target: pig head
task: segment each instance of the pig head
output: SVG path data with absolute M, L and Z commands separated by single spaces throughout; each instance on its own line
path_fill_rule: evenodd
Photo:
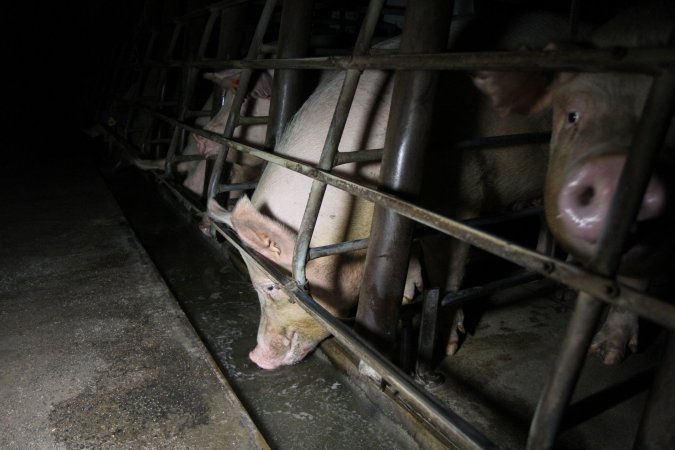
M 544 200 L 547 223 L 558 243 L 583 264 L 588 264 L 598 250 L 597 244 L 606 223 L 609 209 L 653 79 L 644 75 L 628 73 L 569 73 L 547 74 L 484 72 L 474 77 L 474 84 L 492 99 L 493 106 L 504 115 L 514 112 L 528 114 L 549 108 L 553 110 L 552 134 Z M 673 193 L 671 185 L 675 136 L 671 127 L 654 174 L 652 175 L 621 260 L 620 275 L 638 280 L 670 269 L 673 253 Z M 594 32 L 591 44 L 599 48 L 652 46 L 666 46 L 675 20 L 675 9 L 672 3 L 652 6 L 645 4 L 618 16 Z M 637 346 L 637 317 L 632 317 L 628 326 L 626 320 L 620 320 L 623 332 L 613 333 L 604 329 L 598 334 L 603 336 L 594 342 L 591 349 L 601 355 L 606 363 L 614 363 L 623 358 L 625 344 L 635 350 Z M 604 324 L 608 326 L 618 321 L 611 317 Z M 547 48 L 553 51 L 559 46 L 552 44 Z
M 221 86 L 226 92 L 224 102 L 218 113 L 204 126 L 205 130 L 220 134 L 224 131 L 234 98 L 234 89 L 238 86 L 240 70 L 232 69 L 214 73 L 208 73 L 203 76 Z M 268 116 L 271 101 L 272 77 L 269 72 L 265 71 L 260 73 L 250 86 L 240 111 L 242 115 L 257 116 Z M 226 160 L 229 165 L 229 182 L 236 183 L 255 181 L 260 177 L 264 162 L 258 158 L 245 153 L 229 151 Z M 267 127 L 263 124 L 240 126 L 234 129 L 233 137 L 248 144 L 263 145 L 265 140 Z M 215 157 L 222 148 L 221 144 L 194 133 L 191 135 L 196 144 L 198 153 L 208 157 Z M 204 182 L 206 163 L 201 161 L 199 169 L 185 182 L 192 186 L 200 185 L 199 194 L 201 193 Z M 238 194 L 232 193 L 231 198 L 237 198 Z
M 291 365 L 300 361 L 324 339 L 330 335 L 323 326 L 294 301 L 285 289 L 265 274 L 251 258 L 242 254 L 261 306 L 261 316 L 257 336 L 257 345 L 249 355 L 250 359 L 263 369 L 274 369 L 283 365 Z M 211 217 L 228 224 L 235 230 L 243 243 L 285 272 L 290 275 L 297 234 L 275 220 L 259 212 L 246 196 L 242 196 L 231 213 L 220 206 L 213 200 L 209 201 L 208 209 Z M 332 256 L 309 261 L 306 272 L 310 292 L 315 300 L 335 317 L 345 317 L 356 303 L 362 278 L 363 252 L 346 256 Z M 421 268 L 415 259 L 410 268 L 403 297 L 412 298 L 416 287 L 421 290 Z

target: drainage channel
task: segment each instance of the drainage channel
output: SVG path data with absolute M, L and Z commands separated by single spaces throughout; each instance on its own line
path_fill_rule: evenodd
M 345 375 L 334 368 L 322 352 L 318 351 L 297 365 L 266 372 L 248 359 L 248 353 L 255 345 L 259 314 L 258 300 L 246 276 L 239 272 L 214 240 L 201 234 L 188 212 L 175 202 L 168 192 L 158 189 L 151 177 L 130 168 L 123 168 L 113 173 L 103 173 L 105 179 L 138 237 L 209 350 L 267 441 L 273 448 L 388 449 L 417 449 L 420 445 L 384 413 Z

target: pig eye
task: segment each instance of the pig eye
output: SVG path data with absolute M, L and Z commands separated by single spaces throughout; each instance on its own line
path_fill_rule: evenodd
M 568 112 L 567 117 L 567 123 L 570 124 L 574 124 L 578 122 L 579 118 L 580 117 L 578 112 L 574 111 L 570 112 Z

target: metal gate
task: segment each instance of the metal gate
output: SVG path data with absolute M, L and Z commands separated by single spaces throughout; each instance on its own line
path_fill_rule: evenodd
M 528 449 L 551 448 L 572 394 L 603 304 L 620 306 L 670 330 L 675 329 L 675 306 L 663 299 L 647 295 L 617 281 L 616 275 L 621 253 L 631 222 L 635 218 L 651 172 L 651 162 L 662 144 L 663 134 L 652 131 L 669 127 L 675 94 L 675 49 L 580 50 L 474 53 L 447 53 L 442 45 L 451 25 L 452 2 L 433 0 L 408 2 L 399 53 L 371 53 L 372 37 L 386 2 L 374 0 L 369 3 L 352 54 L 304 58 L 312 16 L 298 11 L 312 11 L 312 0 L 286 0 L 279 16 L 277 0 L 268 0 L 263 4 L 234 0 L 217 3 L 176 19 L 160 60 L 151 59 L 158 44 L 158 35 L 149 34 L 144 58 L 112 77 L 107 93 L 134 78 L 138 81 L 130 100 L 132 108 L 125 123 L 106 128 L 108 134 L 132 152 L 138 149 L 130 145 L 134 115 L 144 107 L 151 117 L 138 146 L 148 154 L 166 155 L 166 171 L 156 179 L 170 189 L 184 205 L 198 214 L 204 214 L 206 200 L 226 191 L 252 186 L 233 186 L 220 182 L 227 151 L 244 152 L 302 174 L 314 180 L 296 245 L 292 279 L 248 250 L 229 228 L 212 224 L 212 233 L 222 236 L 241 252 L 247 252 L 267 274 L 285 287 L 301 305 L 359 358 L 381 374 L 385 382 L 414 406 L 417 414 L 461 448 L 497 448 L 463 418 L 439 404 L 430 394 L 353 329 L 329 314 L 306 293 L 305 266 L 310 259 L 366 248 L 370 252 L 387 246 L 386 235 L 394 231 L 404 244 L 387 251 L 395 253 L 383 269 L 376 260 L 366 262 L 365 284 L 379 286 L 363 287 L 375 309 L 360 309 L 357 317 L 369 335 L 388 340 L 394 333 L 399 305 L 387 304 L 388 289 L 402 291 L 402 284 L 389 281 L 404 278 L 413 225 L 420 224 L 449 235 L 525 268 L 529 278 L 533 273 L 561 283 L 580 293 L 554 368 L 531 423 Z M 403 199 L 398 193 L 419 191 L 419 174 L 415 174 L 416 149 L 425 147 L 428 140 L 422 125 L 430 113 L 426 105 L 407 101 L 419 97 L 415 91 L 431 88 L 435 71 L 524 70 L 549 70 L 641 72 L 655 78 L 621 181 L 622 188 L 613 200 L 609 221 L 600 241 L 600 250 L 588 270 L 540 252 L 520 247 L 468 224 L 444 217 Z M 318 166 L 312 166 L 275 154 L 271 149 L 246 145 L 232 137 L 235 128 L 242 123 L 268 123 L 267 148 L 271 146 L 300 105 L 298 78 L 303 69 L 340 69 L 347 73 Z M 397 71 L 397 96 L 392 100 L 397 122 L 408 124 L 405 132 L 394 129 L 393 144 L 378 151 L 339 153 L 338 145 L 361 73 L 373 69 Z M 327 184 L 377 204 L 371 239 L 310 249 L 310 241 Z M 191 109 L 200 70 L 235 68 L 242 70 L 233 105 L 222 136 L 188 124 L 190 118 L 211 113 Z M 194 155 L 179 155 L 186 133 L 194 133 L 225 145 L 215 160 L 206 198 L 196 199 L 186 196 L 171 178 L 171 168 L 176 162 L 200 159 Z M 658 381 L 647 405 L 636 446 L 653 449 L 672 436 L 672 382 Z M 270 118 L 240 117 L 239 112 L 254 71 L 275 69 L 274 101 Z M 380 183 L 387 189 L 378 190 L 358 184 L 331 172 L 338 163 L 383 160 Z M 239 27 L 247 2 L 262 8 L 246 54 L 238 54 L 245 31 Z M 203 31 L 191 55 L 176 57 L 180 35 L 197 19 Z M 149 102 L 142 102 L 142 90 L 149 73 L 154 70 L 159 88 Z M 666 375 L 675 369 L 672 335 L 660 371 Z M 277 49 L 262 43 L 274 27 L 281 29 Z M 207 57 L 213 37 L 215 31 L 219 35 L 214 57 Z M 570 20 L 573 29 L 580 2 L 572 2 Z M 455 297 L 455 302 L 469 301 L 473 292 Z M 389 274 L 383 282 L 370 275 L 375 272 Z M 263 54 L 276 50 L 276 57 L 264 59 Z M 666 420 L 659 426 L 657 416 Z

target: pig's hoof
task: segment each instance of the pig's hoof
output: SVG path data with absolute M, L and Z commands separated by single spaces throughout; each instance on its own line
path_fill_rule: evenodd
M 590 354 L 600 358 L 605 365 L 612 365 L 620 363 L 625 357 L 626 353 L 626 348 L 628 348 L 633 352 L 637 352 L 637 334 L 632 333 L 632 330 L 624 328 L 614 329 L 606 329 L 604 326 L 594 337 L 589 350 Z
M 211 223 L 207 216 L 203 216 L 199 222 L 198 221 L 198 226 L 200 230 L 203 234 L 207 236 L 211 236 Z

